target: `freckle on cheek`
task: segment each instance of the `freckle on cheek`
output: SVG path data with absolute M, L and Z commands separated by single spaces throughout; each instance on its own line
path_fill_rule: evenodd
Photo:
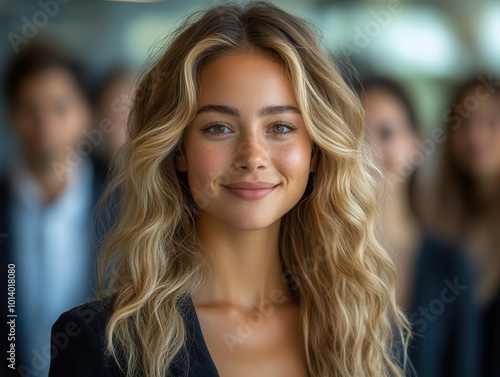
M 224 151 L 219 149 L 219 150 L 212 148 L 199 148 L 196 153 L 195 162 L 198 170 L 207 172 L 215 170 L 220 169 L 221 166 L 225 161 L 224 157 L 225 155 Z

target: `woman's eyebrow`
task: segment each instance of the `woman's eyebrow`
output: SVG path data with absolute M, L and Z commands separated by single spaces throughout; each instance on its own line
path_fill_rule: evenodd
M 258 113 L 260 117 L 278 114 L 288 112 L 294 112 L 300 114 L 301 114 L 299 109 L 297 107 L 288 105 L 281 105 L 279 106 L 268 106 L 261 109 Z
M 289 105 L 277 105 L 275 106 L 268 106 L 264 107 L 259 110 L 258 115 L 260 117 L 279 114 L 287 112 L 293 112 L 301 114 L 300 110 L 297 107 Z M 206 105 L 197 110 L 196 115 L 206 112 L 216 112 L 238 117 L 240 116 L 240 112 L 235 108 L 229 106 L 221 105 Z
M 228 106 L 220 105 L 206 105 L 197 110 L 196 115 L 207 112 L 216 112 L 238 117 L 240 116 L 239 111 L 236 109 Z

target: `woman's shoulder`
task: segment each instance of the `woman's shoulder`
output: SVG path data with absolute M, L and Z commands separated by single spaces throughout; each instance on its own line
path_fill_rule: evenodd
M 112 313 L 114 302 L 114 297 L 95 299 L 74 307 L 64 312 L 59 316 L 54 325 L 56 327 L 64 325 L 64 327 L 69 326 L 72 324 L 84 325 L 86 327 L 90 328 L 99 333 L 103 332 L 107 321 Z
M 115 362 L 106 353 L 105 331 L 107 322 L 112 312 L 114 301 L 113 297 L 102 299 L 96 299 L 72 308 L 62 313 L 54 323 L 51 330 L 51 359 L 49 377 L 55 377 L 72 375 L 77 376 L 90 375 L 98 377 L 120 376 Z

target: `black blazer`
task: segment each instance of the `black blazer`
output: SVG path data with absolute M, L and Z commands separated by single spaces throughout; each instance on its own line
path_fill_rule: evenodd
M 422 242 L 416 281 L 416 289 L 413 305 L 413 313 L 418 314 L 420 307 L 433 306 L 432 301 L 443 296 L 443 290 L 458 279 L 459 284 L 466 285 L 467 289 L 455 292 L 458 296 L 454 299 L 449 296 L 454 292 L 446 292 L 445 300 L 452 300 L 441 313 L 425 323 L 425 330 L 422 322 L 423 316 L 410 316 L 416 329 L 424 333 L 415 337 L 410 348 L 410 358 L 419 372 L 419 376 L 439 377 L 448 376 L 479 376 L 476 350 L 477 346 L 477 317 L 472 302 L 472 278 L 468 267 L 458 251 L 432 237 L 426 235 Z M 125 377 L 113 358 L 105 355 L 105 328 L 113 307 L 113 298 L 99 301 L 95 300 L 72 309 L 62 314 L 52 327 L 52 354 L 56 356 L 51 361 L 49 377 L 81 376 L 104 377 Z M 179 305 L 187 332 L 187 346 L 185 350 L 176 355 L 167 373 L 167 377 L 218 377 L 218 372 L 204 340 L 199 322 L 191 298 L 187 294 Z M 185 360 L 189 360 L 189 367 Z
M 51 352 L 53 356 L 50 366 L 49 377 L 124 377 L 125 373 L 120 370 L 114 358 L 105 354 L 105 328 L 112 311 L 114 297 L 101 300 L 96 300 L 83 304 L 63 313 L 53 325 L 51 336 Z M 219 377 L 218 372 L 206 346 L 196 312 L 190 296 L 186 295 L 180 300 L 178 307 L 184 320 L 187 336 L 186 347 L 179 353 L 175 357 L 167 372 L 167 377 Z
M 9 206 L 12 196 L 7 178 L 3 178 L 0 182 L 0 275 L 2 278 L 2 283 L 0 289 L 2 300 L 2 340 L 2 355 L 7 355 L 11 342 L 7 340 L 10 328 L 7 324 L 8 305 L 7 298 L 8 289 L 7 286 L 8 266 L 12 261 L 12 249 L 9 241 L 14 230 L 11 227 L 10 220 Z M 107 166 L 93 158 L 91 158 L 94 170 L 93 181 L 93 208 L 95 208 L 100 197 L 106 181 L 107 173 Z M 7 367 L 8 361 L 4 360 L 6 376 L 13 376 L 17 377 L 22 375 L 17 368 L 22 365 L 35 371 L 37 370 L 31 368 L 31 360 L 23 360 L 20 351 L 23 347 L 20 337 L 16 336 L 15 342 L 16 356 L 16 369 L 15 371 Z M 96 225 L 92 235 L 92 248 L 88 260 L 90 265 L 93 265 L 97 255 L 97 239 L 102 236 L 103 228 Z M 89 275 L 89 282 L 88 291 L 90 297 L 95 297 L 93 279 Z M 16 282 L 23 278 L 21 272 L 16 269 Z M 16 301 L 19 300 L 19 295 L 16 291 Z M 16 326 L 16 333 L 19 334 L 20 329 Z M 21 316 L 22 313 L 15 313 Z

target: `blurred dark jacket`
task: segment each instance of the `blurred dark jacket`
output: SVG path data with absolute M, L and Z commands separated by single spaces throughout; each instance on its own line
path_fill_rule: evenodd
M 8 316 L 8 287 L 7 283 L 8 275 L 8 266 L 13 260 L 13 248 L 9 241 L 14 230 L 11 227 L 9 208 L 9 204 L 12 199 L 12 195 L 8 179 L 4 177 L 0 182 L 0 272 L 0 276 L 3 276 L 0 290 L 2 293 L 3 330 L 2 341 L 2 354 L 7 358 L 11 343 L 15 343 L 16 355 L 16 367 L 23 365 L 31 370 L 31 360 L 22 360 L 21 350 L 23 346 L 19 332 L 21 329 L 17 325 L 15 329 L 16 332 L 15 341 L 8 341 L 8 335 L 11 327 L 7 324 Z M 94 227 L 93 233 L 89 235 L 92 244 L 88 260 L 90 273 L 88 281 L 87 297 L 91 298 L 95 298 L 95 284 L 93 272 L 94 264 L 97 258 L 98 244 L 98 240 L 103 236 L 103 228 L 96 223 L 93 223 Z M 105 164 L 91 157 L 91 161 L 93 166 L 93 180 L 92 184 L 93 212 L 96 208 L 97 203 L 103 191 L 107 175 L 107 169 Z M 18 370 L 14 371 L 7 367 L 8 361 L 4 359 L 6 376 L 22 376 Z M 16 282 L 23 278 L 16 270 Z M 19 294 L 16 290 L 15 294 L 16 302 L 20 300 Z M 17 315 L 22 316 L 22 313 L 16 313 Z
M 483 377 L 500 377 L 500 292 L 498 292 L 495 299 L 482 311 L 482 320 L 483 324 L 482 329 L 482 342 L 481 346 L 483 371 L 481 375 Z
M 480 322 L 478 309 L 474 300 L 474 281 L 472 267 L 462 251 L 456 247 L 427 234 L 423 238 L 417 263 L 411 312 L 408 316 L 413 327 L 414 339 L 410 342 L 409 357 L 418 373 L 418 377 L 480 377 L 479 346 Z

